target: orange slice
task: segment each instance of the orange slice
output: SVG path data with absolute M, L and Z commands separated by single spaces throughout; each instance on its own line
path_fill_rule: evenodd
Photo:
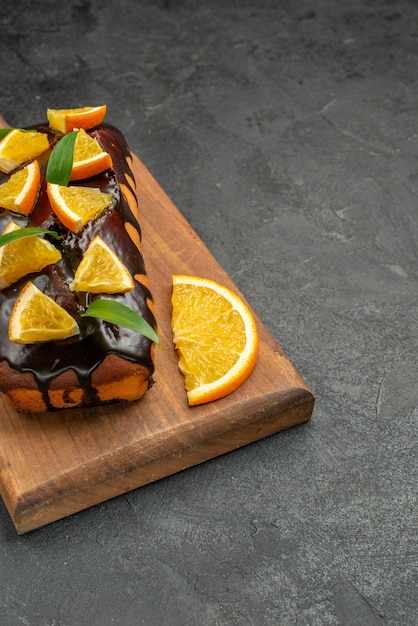
M 78 291 L 96 293 L 105 293 L 110 294 L 127 292 L 134 288 L 134 282 L 131 274 L 115 253 L 105 242 L 100 236 L 96 236 L 90 243 L 80 263 L 77 268 L 74 279 L 69 286 L 71 291 Z
M 9 173 L 14 170 L 22 164 L 31 161 L 49 149 L 49 142 L 47 134 L 35 131 L 26 131 L 19 129 L 12 129 L 0 142 L 0 170 L 4 172 Z
M 49 124 L 53 129 L 63 133 L 64 134 L 76 129 L 83 129 L 87 130 L 92 128 L 101 124 L 106 114 L 106 105 L 102 105 L 95 107 L 84 107 L 69 109 L 47 109 L 47 117 Z
M 13 307 L 9 323 L 9 340 L 15 343 L 24 344 L 66 339 L 79 333 L 78 322 L 51 298 L 38 289 L 32 282 L 28 282 L 23 289 Z
M 70 180 L 80 180 L 94 176 L 104 171 L 112 166 L 112 160 L 110 154 L 104 151 L 96 139 L 92 137 L 82 129 L 77 134 L 74 147 L 73 163 Z
M 258 349 L 258 334 L 252 313 L 243 300 L 229 289 L 211 280 L 193 276 L 173 275 L 172 308 L 172 329 L 174 344 L 179 356 L 179 368 L 184 376 L 188 402 L 191 406 L 206 403 L 223 397 L 237 389 L 251 373 L 256 362 Z
M 55 263 L 62 258 L 60 251 L 51 243 L 45 239 L 36 235 L 22 239 L 17 239 L 0 247 L 0 290 L 4 289 L 26 275 L 33 272 L 38 272 L 48 265 Z M 20 228 L 14 222 L 10 222 L 2 234 L 11 232 Z
M 83 226 L 100 215 L 102 211 L 111 206 L 113 199 L 111 194 L 102 192 L 97 188 L 93 188 L 74 186 L 63 186 L 53 183 L 47 183 L 47 193 L 53 211 L 64 225 L 70 230 L 75 233 L 79 232 Z
M 28 217 L 37 199 L 40 186 L 40 169 L 37 159 L 11 175 L 7 182 L 0 185 L 0 207 L 4 208 L 10 211 L 20 213 Z

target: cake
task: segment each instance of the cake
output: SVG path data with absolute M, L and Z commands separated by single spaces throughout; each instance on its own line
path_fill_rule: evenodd
M 37 412 L 79 407 L 89 407 L 117 401 L 133 401 L 141 398 L 153 383 L 155 341 L 121 324 L 110 323 L 96 317 L 83 317 L 88 304 L 104 297 L 125 305 L 137 313 L 156 331 L 156 323 L 153 302 L 141 249 L 141 233 L 131 154 L 123 134 L 115 127 L 104 122 L 86 131 L 111 158 L 112 165 L 102 172 L 83 180 L 78 180 L 69 184 L 99 189 L 112 195 L 112 205 L 84 226 L 76 233 L 65 227 L 51 208 L 45 179 L 47 159 L 51 149 L 65 136 L 47 122 L 29 127 L 47 135 L 50 148 L 39 160 L 41 171 L 41 184 L 37 201 L 27 217 L 12 211 L 0 213 L 0 234 L 12 220 L 19 227 L 41 227 L 58 234 L 62 239 L 49 239 L 61 252 L 61 259 L 37 272 L 24 276 L 0 291 L 0 393 L 16 410 Z M 9 325 L 11 312 L 18 298 L 29 280 L 74 318 L 79 328 L 78 333 L 65 339 L 21 344 L 9 339 Z M 106 294 L 71 291 L 70 287 L 76 270 L 91 241 L 98 236 L 108 243 L 133 277 L 133 288 L 123 293 Z M 9 176 L 3 173 L 0 183 Z

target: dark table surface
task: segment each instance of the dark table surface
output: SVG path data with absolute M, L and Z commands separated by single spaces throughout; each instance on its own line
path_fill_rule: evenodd
M 4 506 L 0 502 L 0 622 L 2 626 L 148 625 L 153 626 L 260 626 L 417 625 L 416 465 L 418 400 L 417 362 L 418 262 L 418 4 L 407 0 L 300 1 L 236 0 L 177 0 L 45 2 L 2 0 L 0 40 L 0 111 L 12 127 L 44 120 L 46 108 L 108 103 L 107 120 L 121 128 L 133 148 L 244 294 L 317 396 L 315 411 L 309 422 L 24 535 L 17 536 Z

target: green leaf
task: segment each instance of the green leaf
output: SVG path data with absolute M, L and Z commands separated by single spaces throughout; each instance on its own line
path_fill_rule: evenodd
M 4 138 L 13 128 L 1 128 L 0 131 L 0 140 Z
M 95 317 L 114 324 L 128 328 L 148 338 L 161 347 L 161 343 L 155 331 L 142 316 L 127 306 L 114 300 L 103 299 L 99 299 L 92 302 L 87 309 L 83 316 L 88 317 Z
M 68 185 L 73 164 L 74 146 L 78 131 L 71 131 L 62 137 L 55 146 L 49 158 L 46 174 L 46 182 L 58 184 L 64 186 Z
M 44 228 L 38 227 L 24 227 L 26 228 L 21 228 L 2 235 L 0 237 L 0 247 L 5 245 L 15 240 L 29 237 L 37 235 L 47 234 L 53 237 L 58 240 L 64 238 L 56 232 Z
M 0 128 L 0 140 L 4 138 L 7 134 L 16 128 L 10 127 L 7 128 Z M 20 130 L 22 132 L 31 132 L 35 133 L 37 132 L 36 129 L 17 129 Z

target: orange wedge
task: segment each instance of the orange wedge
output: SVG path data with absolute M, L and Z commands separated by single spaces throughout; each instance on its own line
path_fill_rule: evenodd
M 79 232 L 83 226 L 100 215 L 105 209 L 111 206 L 113 200 L 111 194 L 102 192 L 97 188 L 93 188 L 74 186 L 63 186 L 53 183 L 47 183 L 47 193 L 52 209 L 62 223 L 70 230 L 75 233 Z
M 40 186 L 40 169 L 37 159 L 11 175 L 7 182 L 0 185 L 0 207 L 4 208 L 10 211 L 20 213 L 28 217 L 37 199 Z
M 104 151 L 96 139 L 90 136 L 85 130 L 81 129 L 77 134 L 74 147 L 73 165 L 70 177 L 70 181 L 85 179 L 100 173 L 112 166 L 112 160 L 110 154 Z
M 35 235 L 24 239 L 18 239 L 0 247 L 0 290 L 4 289 L 26 275 L 33 272 L 38 272 L 48 265 L 56 263 L 61 258 L 61 254 L 57 248 L 44 238 Z M 2 234 L 6 234 L 20 228 L 14 222 L 10 222 Z
M 51 298 L 38 289 L 32 282 L 28 282 L 23 289 L 13 307 L 9 323 L 9 340 L 15 343 L 24 344 L 48 341 L 62 340 L 79 333 L 78 323 L 59 305 Z
M 249 308 L 243 300 L 229 289 L 211 280 L 193 276 L 176 275 L 171 278 L 173 282 L 172 301 L 172 318 L 171 322 L 174 344 L 179 356 L 179 368 L 184 376 L 188 402 L 191 406 L 206 403 L 223 397 L 235 391 L 248 377 L 255 366 L 258 350 L 258 336 L 254 318 Z
M 101 105 L 96 107 L 84 107 L 69 109 L 47 109 L 47 117 L 50 127 L 64 134 L 76 129 L 83 129 L 88 130 L 102 123 L 106 113 L 106 105 Z
M 69 286 L 70 290 L 94 293 L 103 293 L 110 294 L 127 292 L 134 288 L 134 282 L 130 273 L 126 267 L 115 253 L 100 236 L 96 236 L 90 243 L 80 263 L 77 268 L 74 279 Z
M 22 164 L 31 161 L 39 156 L 49 148 L 49 142 L 47 134 L 35 131 L 26 131 L 19 129 L 12 129 L 0 142 L 0 172 L 10 173 Z

